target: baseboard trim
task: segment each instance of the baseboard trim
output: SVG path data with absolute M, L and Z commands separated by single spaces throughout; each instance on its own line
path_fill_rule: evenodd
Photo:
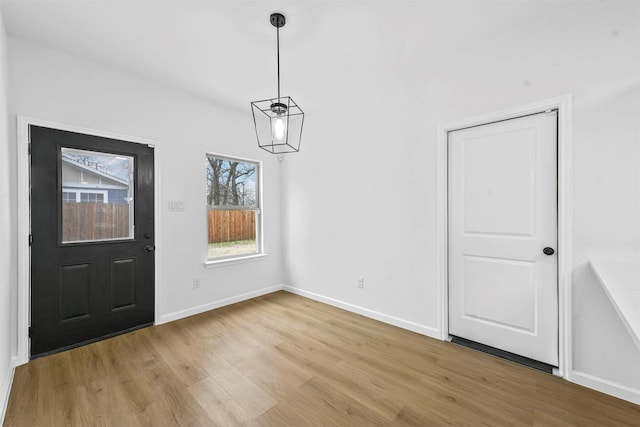
M 231 297 L 183 310 L 161 315 L 157 324 L 162 324 L 205 312 L 211 310 L 251 299 L 282 290 L 324 303 L 380 321 L 389 324 L 427 336 L 438 339 L 440 339 L 440 332 L 438 329 L 423 325 L 397 317 L 389 315 L 363 307 L 291 286 L 281 284 L 270 287 Z
M 291 286 L 285 285 L 281 288 L 288 292 L 295 294 L 317 301 L 324 303 L 383 322 L 389 324 L 423 335 L 440 340 L 440 330 L 400 318 L 382 313 L 363 307 L 332 298 L 319 294 Z
M 640 405 L 640 390 L 629 387 L 597 376 L 574 370 L 571 376 L 571 381 L 575 383 L 618 398 Z
M 187 309 L 165 314 L 160 316 L 159 321 L 155 324 L 163 324 L 183 318 L 198 314 L 215 309 L 247 300 L 275 292 L 283 289 L 282 284 L 273 286 L 246 293 L 215 301 Z
M 17 358 L 13 357 L 11 361 L 9 368 L 9 372 L 7 373 L 7 377 L 5 383 L 0 391 L 2 393 L 2 409 L 0 413 L 0 426 L 4 424 L 7 408 L 8 410 L 8 405 L 10 394 L 15 373 L 15 366 L 17 366 Z

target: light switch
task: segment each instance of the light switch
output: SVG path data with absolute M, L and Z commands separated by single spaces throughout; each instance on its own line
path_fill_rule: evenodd
M 184 201 L 169 201 L 169 211 L 172 212 L 184 212 Z

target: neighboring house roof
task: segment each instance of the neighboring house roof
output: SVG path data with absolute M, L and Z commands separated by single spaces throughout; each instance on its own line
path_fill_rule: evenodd
M 128 180 L 120 178 L 107 172 L 83 164 L 78 162 L 73 158 L 62 153 L 62 161 L 67 164 L 74 167 L 101 177 L 111 181 L 114 183 L 126 186 L 130 185 L 129 184 Z

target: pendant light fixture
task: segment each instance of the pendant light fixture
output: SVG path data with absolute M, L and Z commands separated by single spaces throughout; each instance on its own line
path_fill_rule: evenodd
M 277 97 L 259 101 L 251 102 L 255 128 L 259 147 L 273 154 L 279 154 L 295 152 L 299 151 L 304 118 L 304 113 L 290 96 L 281 96 L 280 87 L 280 61 L 279 32 L 286 22 L 285 16 L 280 13 L 272 13 L 270 17 L 270 22 L 276 29 L 277 51 Z

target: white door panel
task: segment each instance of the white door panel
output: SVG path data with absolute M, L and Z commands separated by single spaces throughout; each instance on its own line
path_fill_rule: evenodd
M 483 130 L 480 135 L 468 137 L 460 147 L 464 171 L 463 184 L 464 204 L 464 232 L 509 236 L 534 235 L 534 196 L 535 186 L 533 165 L 530 159 L 535 158 L 535 129 L 526 129 L 518 131 L 493 134 L 488 133 Z
M 558 362 L 558 328 L 557 257 L 542 254 L 545 247 L 557 248 L 557 118 L 555 114 L 543 113 L 456 131 L 449 134 L 449 333 L 556 366 Z
M 496 326 L 531 332 L 535 330 L 535 305 L 529 304 L 535 297 L 535 287 L 534 283 L 535 275 L 533 263 L 524 261 L 472 256 L 464 256 L 463 266 L 466 277 L 463 282 L 463 317 L 473 320 L 477 319 Z M 495 304 L 496 297 L 493 293 L 499 294 L 501 300 L 509 301 L 509 304 Z M 500 270 L 500 275 L 495 275 L 495 270 Z M 492 294 L 486 291 L 491 288 Z

